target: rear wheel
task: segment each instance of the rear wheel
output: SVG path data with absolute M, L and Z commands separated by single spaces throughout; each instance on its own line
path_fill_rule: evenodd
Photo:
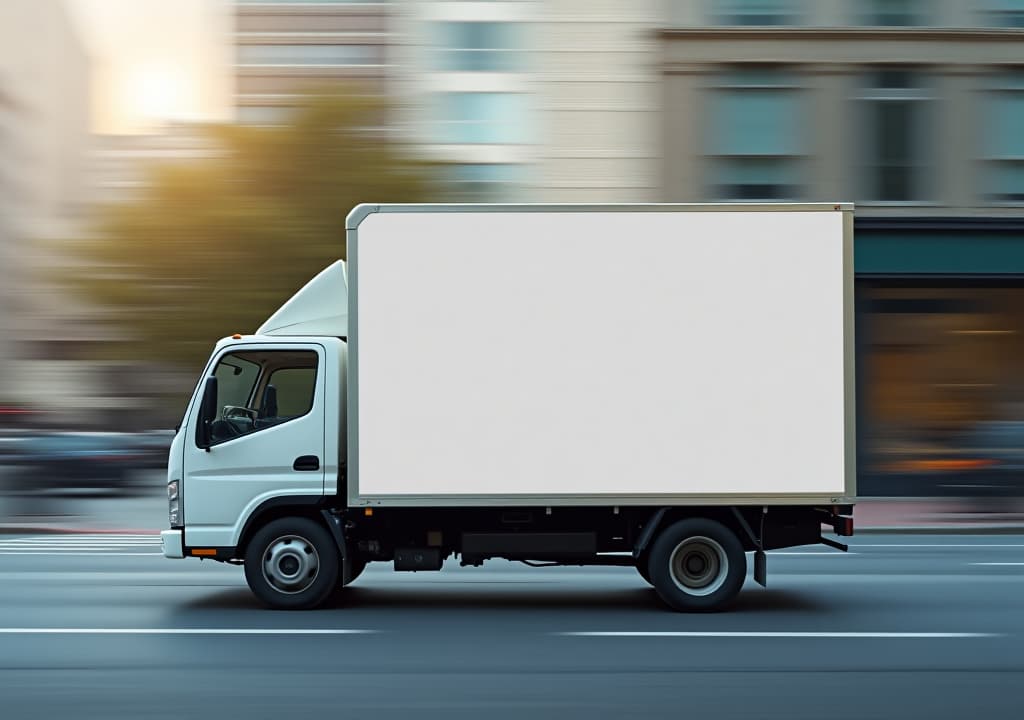
M 327 599 L 338 582 L 339 570 L 339 556 L 336 544 L 326 529 L 310 519 L 297 517 L 274 520 L 259 530 L 248 544 L 244 566 L 246 579 L 253 593 L 268 606 L 277 609 L 308 609 L 318 606 Z
M 700 518 L 679 521 L 665 529 L 653 544 L 648 560 L 648 573 L 656 590 L 663 601 L 677 611 L 705 612 L 721 610 L 734 600 L 743 584 L 746 573 L 746 559 L 743 548 L 735 534 L 719 522 Z

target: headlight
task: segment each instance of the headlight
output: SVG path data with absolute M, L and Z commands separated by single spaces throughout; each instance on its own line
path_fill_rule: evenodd
M 171 527 L 180 527 L 181 523 L 179 493 L 179 480 L 174 480 L 167 483 L 168 503 L 169 523 Z

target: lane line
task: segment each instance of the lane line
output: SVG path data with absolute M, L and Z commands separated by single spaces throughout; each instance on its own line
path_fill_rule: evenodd
M 970 565 L 977 566 L 1024 566 L 1024 562 L 977 562 L 973 563 L 970 563 Z
M 16 546 L 0 544 L 0 549 L 7 550 L 80 550 L 103 549 L 151 549 L 155 547 L 159 547 L 159 544 L 89 544 L 67 545 L 24 545 Z
M 131 552 L 105 551 L 90 552 L 66 551 L 60 552 L 38 551 L 19 551 L 21 552 L 0 550 L 0 556 L 41 556 L 64 557 L 107 557 L 130 556 L 163 556 L 163 552 Z
M 768 551 L 768 556 L 835 556 L 856 555 L 859 553 L 853 552 L 831 551 L 807 551 L 803 552 L 797 551 Z
M 16 546 L 0 544 L 0 549 L 9 550 L 29 550 L 33 549 L 48 550 L 60 549 L 75 550 L 101 549 L 108 548 L 139 548 L 143 549 L 148 548 L 159 547 L 159 544 L 88 544 L 66 545 L 24 545 Z
M 8 538 L 2 541 L 6 543 L 57 542 L 117 542 L 121 541 L 142 542 L 160 542 L 160 537 L 156 535 L 139 535 L 135 536 L 123 535 L 39 535 L 15 538 Z
M 586 631 L 584 632 L 559 632 L 554 635 L 585 637 L 671 637 L 694 638 L 882 638 L 905 639 L 934 639 L 1004 637 L 1004 634 L 992 633 L 936 632 L 771 632 L 757 631 L 743 632 L 695 631 Z
M 361 629 L 286 629 L 250 628 L 0 628 L 0 634 L 9 635 L 79 635 L 83 634 L 92 635 L 342 635 L 373 634 L 380 631 Z
M 967 549 L 1008 548 L 1024 548 L 1024 544 L 876 544 L 854 543 L 850 547 L 863 548 L 869 547 L 872 548 L 939 548 L 944 549 L 948 548 Z

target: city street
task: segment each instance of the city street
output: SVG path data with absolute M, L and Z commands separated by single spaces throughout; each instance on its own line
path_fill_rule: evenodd
M 749 582 L 733 613 L 681 616 L 664 610 L 653 592 L 631 568 L 532 569 L 495 561 L 480 569 L 447 568 L 443 573 L 399 574 L 372 565 L 334 608 L 301 614 L 261 610 L 245 586 L 240 569 L 208 562 L 164 560 L 152 535 L 7 536 L 0 538 L 0 713 L 3 718 L 291 718 L 302 712 L 343 716 L 404 718 L 641 717 L 710 717 L 721 718 L 1018 717 L 1024 696 L 1024 604 L 1024 536 L 867 535 L 856 539 L 848 556 L 820 546 L 771 555 L 768 590 Z

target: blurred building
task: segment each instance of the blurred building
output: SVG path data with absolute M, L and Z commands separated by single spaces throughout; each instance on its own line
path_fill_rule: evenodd
M 482 201 L 617 202 L 646 200 L 656 191 L 658 125 L 657 40 L 654 33 L 661 10 L 661 0 L 624 3 L 611 0 L 550 0 L 455 2 L 426 0 L 396 3 L 395 87 L 403 109 L 401 127 L 429 159 L 444 164 L 455 199 Z
M 151 174 L 155 168 L 169 165 L 194 163 L 215 157 L 216 151 L 210 138 L 204 131 L 204 125 L 177 122 L 164 125 L 158 133 L 130 135 L 97 135 L 92 140 L 88 156 L 89 200 L 91 204 L 102 204 L 126 202 L 135 199 L 149 185 Z
M 860 464 L 863 494 L 914 494 L 921 490 L 970 495 L 980 487 L 1021 486 L 1018 473 L 1024 466 L 1024 372 L 1018 359 L 1024 349 L 1024 29 L 1024 4 L 1018 1 L 832 0 L 722 0 L 718 2 L 669 2 L 667 22 L 660 30 L 661 156 L 658 201 L 704 200 L 855 201 Z
M 275 124 L 284 120 L 297 92 L 338 83 L 357 84 L 364 92 L 386 94 L 385 84 L 388 68 L 388 48 L 390 41 L 389 2 L 354 2 L 348 0 L 235 0 L 235 100 L 236 118 L 239 122 L 253 124 Z
M 84 167 L 89 128 L 89 61 L 63 3 L 28 0 L 6 0 L 0 4 L 0 222 L 0 382 L 0 403 L 39 404 L 40 397 L 52 399 L 49 384 L 34 382 L 35 359 L 49 355 L 68 338 L 62 319 L 70 320 L 67 306 L 56 315 L 51 306 L 53 286 L 45 276 L 52 268 L 52 253 L 43 242 L 68 236 L 80 217 L 84 195 Z

